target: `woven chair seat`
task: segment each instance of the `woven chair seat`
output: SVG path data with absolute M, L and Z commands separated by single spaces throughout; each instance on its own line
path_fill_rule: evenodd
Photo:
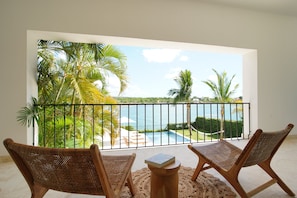
M 4 144 L 10 155 L 23 175 L 30 188 L 33 197 L 43 197 L 48 190 L 50 189 L 63 192 L 96 195 L 104 195 L 109 198 L 113 198 L 120 197 L 121 190 L 126 183 L 130 189 L 132 197 L 135 193 L 135 190 L 132 181 L 131 168 L 135 159 L 135 154 L 128 155 L 114 156 L 101 155 L 98 146 L 94 144 L 88 149 L 75 149 L 53 148 L 47 148 L 27 145 L 16 143 L 11 139 L 4 140 Z
M 230 169 L 236 161 L 242 151 L 242 150 L 235 146 L 227 142 L 227 141 L 222 140 L 216 143 L 203 146 L 198 146 L 192 145 L 193 149 L 195 149 L 199 150 L 201 156 L 203 156 L 208 159 L 210 164 L 212 164 L 212 166 L 216 166 L 221 168 L 225 170 L 226 171 Z
M 295 196 L 295 195 L 270 166 L 272 158 L 294 126 L 293 124 L 288 124 L 286 129 L 272 132 L 264 132 L 260 129 L 257 130 L 243 150 L 224 140 L 206 145 L 188 145 L 189 149 L 197 155 L 199 161 L 191 180 L 195 181 L 201 171 L 211 168 L 216 169 L 234 188 L 242 198 L 250 197 L 260 192 L 275 183 L 278 183 L 281 188 L 290 196 Z M 239 182 L 238 177 L 240 170 L 244 167 L 254 166 L 257 165 L 263 169 L 272 179 L 265 183 L 248 192 L 246 192 Z

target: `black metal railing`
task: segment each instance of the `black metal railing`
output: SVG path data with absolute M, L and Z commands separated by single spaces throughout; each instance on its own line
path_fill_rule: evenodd
M 250 130 L 250 126 L 243 126 L 250 121 L 250 103 L 193 103 L 189 104 L 185 103 L 157 103 L 155 104 L 59 104 L 39 105 L 39 111 L 38 128 L 33 127 L 34 137 L 38 135 L 38 141 L 33 144 L 49 147 L 78 148 L 85 148 L 94 143 L 99 145 L 100 149 L 115 149 L 145 147 L 181 144 L 186 144 L 196 142 L 217 141 L 222 136 L 222 138 L 239 139 L 244 138 L 243 128 Z

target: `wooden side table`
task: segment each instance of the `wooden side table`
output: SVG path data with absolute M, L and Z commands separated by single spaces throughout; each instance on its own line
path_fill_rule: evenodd
M 153 198 L 178 198 L 178 171 L 180 167 L 181 163 L 177 160 L 175 160 L 175 162 L 164 167 L 160 168 L 155 167 L 150 165 L 148 165 L 148 167 L 151 171 L 151 193 L 150 197 Z

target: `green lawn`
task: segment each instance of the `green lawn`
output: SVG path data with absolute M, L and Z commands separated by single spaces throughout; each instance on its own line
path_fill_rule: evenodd
M 193 140 L 199 141 L 204 140 L 219 139 L 219 135 L 210 135 L 199 133 L 195 132 L 197 131 L 192 130 L 192 136 L 190 136 L 190 133 L 188 129 L 183 129 L 185 130 L 176 130 L 176 132 L 180 134 L 185 136 L 186 137 L 191 138 Z

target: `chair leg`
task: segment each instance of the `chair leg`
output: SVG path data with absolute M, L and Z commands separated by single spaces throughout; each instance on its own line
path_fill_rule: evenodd
M 127 184 L 130 191 L 133 197 L 136 193 L 136 190 L 134 184 L 133 183 L 132 176 L 131 171 L 127 179 Z
M 226 174 L 222 174 L 224 173 L 220 172 L 222 176 L 224 176 L 226 180 L 230 183 L 240 196 L 242 198 L 248 198 L 248 196 L 246 192 L 241 185 L 238 180 L 238 177 L 234 178 L 235 177 L 228 177 L 228 175 Z
M 291 196 L 295 196 L 295 195 L 292 191 L 281 179 L 273 170 L 270 165 L 270 161 L 267 161 L 258 165 L 268 174 L 273 178 L 277 180 L 277 182 L 282 189 L 289 195 Z
M 32 189 L 32 193 L 31 197 L 34 198 L 41 198 L 45 195 L 48 190 L 48 189 L 36 184 L 35 183 Z
M 197 178 L 199 174 L 203 168 L 203 166 L 204 166 L 206 162 L 200 158 L 199 157 L 199 161 L 197 165 L 193 175 L 191 179 L 193 181 L 195 181 Z

